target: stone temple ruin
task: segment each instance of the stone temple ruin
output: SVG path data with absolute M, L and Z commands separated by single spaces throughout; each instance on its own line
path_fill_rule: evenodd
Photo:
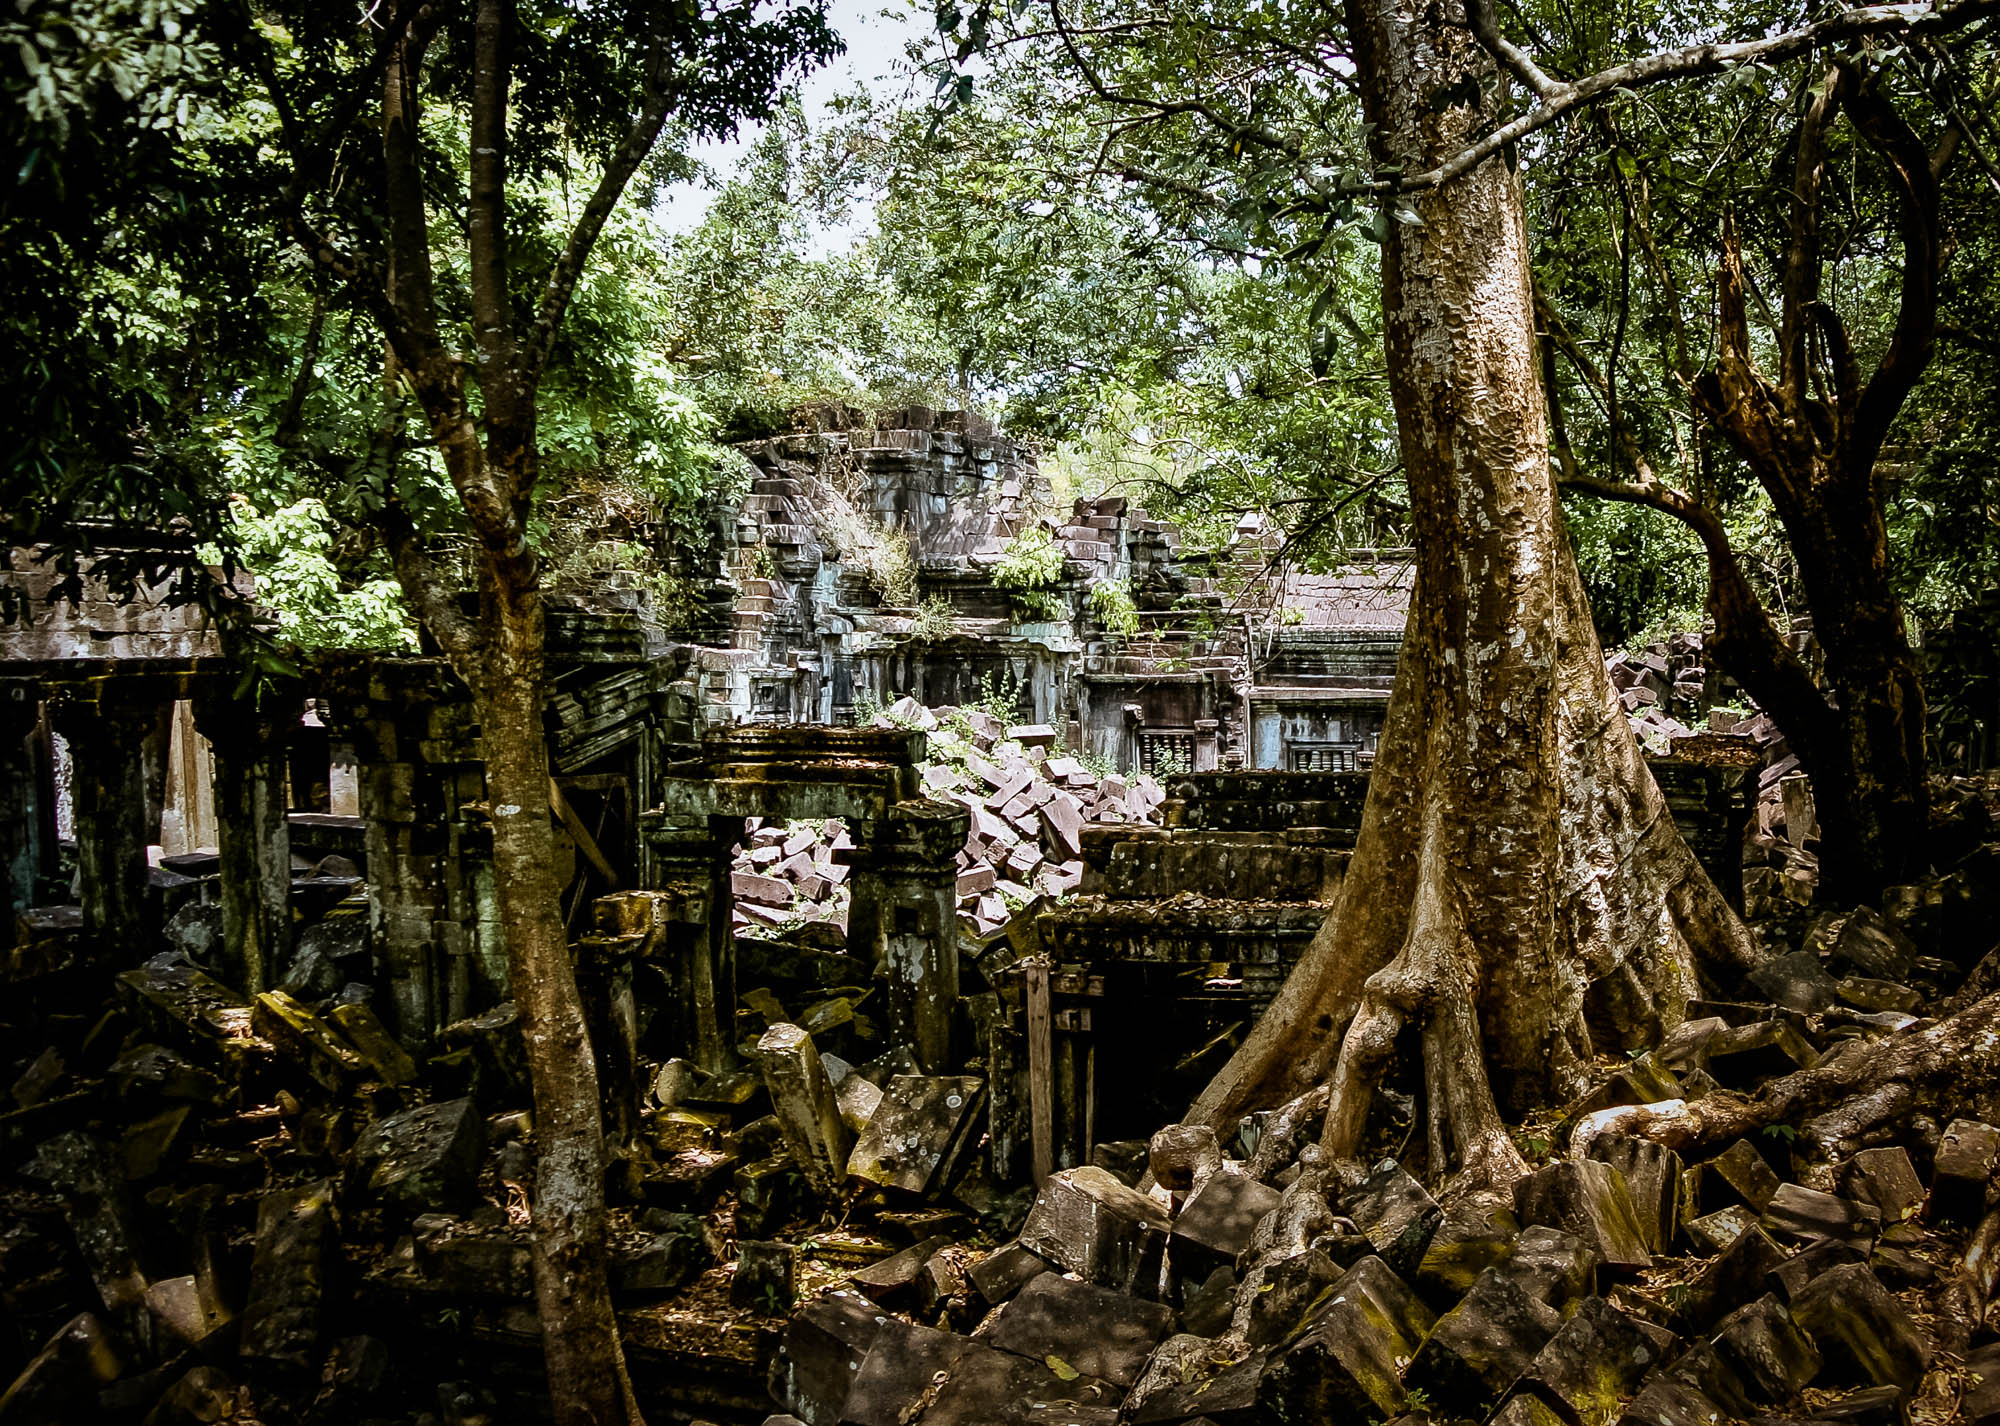
M 1524 1426 L 1740 1420 L 1847 1392 L 1835 1421 L 1894 1421 L 1934 1358 L 1921 1305 L 2000 1162 L 1999 1106 L 1973 1105 L 1923 1152 L 1871 1147 L 1830 1178 L 1794 1183 L 1783 1145 L 1742 1143 L 1704 1163 L 1615 1137 L 1533 1174 L 1511 1197 L 1438 1202 L 1404 1166 L 1407 1125 L 1385 1124 L 1382 1167 L 1333 1203 L 1275 1145 L 1296 1130 L 1255 1114 L 1231 1134 L 1166 1130 L 1271 999 L 1326 917 L 1352 850 L 1407 606 L 1406 566 L 1391 552 L 1324 576 L 1285 567 L 1276 534 L 1247 519 L 1222 549 L 1194 552 L 1123 497 L 1079 501 L 1048 534 L 1057 572 L 1024 591 L 1001 566 L 1052 500 L 1033 456 L 970 416 L 910 409 L 871 423 L 839 410 L 746 448 L 757 474 L 681 569 L 695 606 L 663 612 L 628 585 L 551 602 L 548 724 L 566 914 L 605 1094 L 615 1281 L 628 1360 L 651 1420 L 875 1425 L 1488 1419 Z M 0 1114 L 0 1297 L 10 1328 L 0 1420 L 217 1421 L 245 1386 L 307 1403 L 311 1421 L 528 1419 L 539 1363 L 522 1206 L 532 1189 L 529 1099 L 493 899 L 478 733 L 465 692 L 435 657 L 326 656 L 290 698 L 250 702 L 213 636 L 176 608 L 83 603 L 0 635 L 0 850 L 16 930 L 3 967 L 11 1101 Z M 1849 1037 L 1894 1035 L 1955 993 L 1990 936 L 2000 885 L 1990 854 L 1879 914 L 1812 917 L 1810 800 L 1768 719 L 1696 733 L 1722 692 L 1687 642 L 1613 668 L 1635 720 L 1677 734 L 1652 765 L 1692 846 L 1764 933 L 1805 944 L 1767 978 L 1695 1005 L 1666 1046 L 1616 1067 L 1565 1114 L 1760 1083 Z M 1970 1420 L 2000 1420 L 1996 1360 L 1966 1375 Z

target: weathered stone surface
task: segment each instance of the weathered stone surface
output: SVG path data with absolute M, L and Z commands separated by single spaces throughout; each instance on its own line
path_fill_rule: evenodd
M 978 1077 L 899 1075 L 891 1079 L 879 1104 L 847 1161 L 847 1174 L 918 1195 L 941 1186 L 974 1123 L 984 1084 Z
M 887 1318 L 880 1308 L 857 1292 L 832 1291 L 813 1299 L 791 1315 L 771 1366 L 770 1383 L 771 1394 L 807 1426 L 839 1426 L 857 1374 Z
M 796 1248 L 788 1243 L 738 1239 L 737 1258 L 730 1285 L 730 1300 L 732 1305 L 764 1317 L 782 1317 L 790 1308 L 795 1297 Z
M 1478 1193 L 1461 1196 L 1446 1207 L 1410 1281 L 1431 1306 L 1443 1312 L 1456 1304 L 1485 1270 L 1507 1262 L 1513 1256 L 1520 1229 L 1510 1197 L 1496 1193 Z
M 736 1224 L 738 1231 L 756 1237 L 769 1237 L 804 1210 L 809 1198 L 805 1179 L 788 1154 L 778 1154 L 734 1170 L 733 1181 L 738 1198 Z
M 1123 1395 L 1115 1386 L 1069 1368 L 1058 1372 L 1052 1363 L 1038 1362 L 971 1342 L 922 1418 L 924 1426 L 1051 1426 L 1072 1419 L 1080 1426 L 1110 1426 Z
M 1490 1420 L 1489 1426 L 1566 1426 L 1565 1419 L 1536 1396 L 1517 1391 Z
M 1189 1191 L 1196 1183 L 1221 1166 L 1223 1157 L 1214 1130 L 1206 1125 L 1182 1125 L 1168 1126 L 1156 1132 L 1148 1143 L 1148 1167 L 1154 1178 L 1161 1186 L 1177 1193 Z
M 1958 1119 L 1948 1124 L 1935 1154 L 1930 1209 L 1933 1219 L 1973 1222 L 1983 1213 L 1988 1186 L 2000 1161 L 2000 1129 L 1976 1120 Z
M 1250 1271 L 1234 1316 L 1237 1332 L 1253 1346 L 1272 1346 L 1288 1338 L 1299 1327 L 1309 1310 L 1324 1299 L 1344 1273 L 1326 1254 L 1312 1248 Z
M 1315 1426 L 1319 1423 L 1390 1416 L 1402 1409 L 1406 1397 L 1398 1377 L 1404 1339 L 1387 1328 L 1361 1294 L 1339 1292 L 1313 1319 L 1306 1333 L 1271 1362 L 1261 1392 L 1270 1414 L 1285 1426 Z
M 112 1335 L 95 1315 L 85 1311 L 59 1327 L 0 1397 L 0 1422 L 8 1426 L 39 1426 L 43 1423 L 88 1420 L 95 1416 L 96 1391 L 117 1379 L 124 1369 L 123 1357 Z
M 1817 1055 L 1812 1047 L 1790 1023 L 1780 1020 L 1770 1020 L 1720 1031 L 1708 1041 L 1704 1067 L 1724 1088 L 1750 1090 L 1765 1080 L 1809 1067 Z
M 941 1249 L 950 1243 L 947 1235 L 932 1235 L 907 1248 L 871 1264 L 850 1275 L 848 1280 L 874 1300 L 885 1305 L 896 1305 L 899 1299 L 913 1292 L 925 1264 Z
M 1693 1219 L 1687 1226 L 1687 1237 L 1697 1253 L 1712 1255 L 1725 1251 L 1749 1228 L 1757 1226 L 1759 1220 L 1745 1205 L 1736 1204 L 1717 1212 Z
M 411 1226 L 418 1268 L 429 1285 L 448 1295 L 458 1297 L 526 1300 L 533 1288 L 531 1253 L 523 1231 L 502 1228 L 484 1228 L 446 1214 L 426 1214 L 414 1219 Z
M 380 1121 L 356 1144 L 355 1162 L 368 1166 L 367 1189 L 382 1206 L 413 1216 L 418 1213 L 459 1208 L 473 1195 L 485 1141 L 484 1122 L 471 1099 L 459 1099 L 410 1108 Z
M 969 1264 L 966 1270 L 968 1281 L 987 1304 L 996 1306 L 1049 1269 L 1049 1262 L 1023 1245 L 1017 1239 L 998 1248 Z
M 1627 1407 L 1618 1419 L 1619 1426 L 1722 1426 L 1732 1418 L 1695 1388 L 1684 1383 L 1661 1379 L 1646 1385 Z
M 1516 1242 L 1514 1255 L 1494 1270 L 1518 1284 L 1531 1298 L 1565 1314 L 1590 1293 L 1598 1275 L 1599 1260 L 1596 1252 L 1577 1236 L 1556 1228 L 1532 1226 L 1523 1230 Z
M 322 1182 L 295 1189 L 268 1193 L 259 1200 L 255 1248 L 248 1296 L 242 1316 L 241 1352 L 247 1358 L 298 1371 L 314 1370 L 319 1364 L 317 1347 L 330 1263 L 336 1251 L 333 1215 L 333 1184 Z
M 854 1376 L 840 1419 L 844 1426 L 904 1426 L 919 1415 L 924 1401 L 932 1391 L 936 1375 L 949 1372 L 973 1345 L 967 1338 L 890 1318 L 882 1323 Z
M 1853 1264 L 1834 1267 L 1810 1281 L 1792 1300 L 1791 1311 L 1796 1321 L 1810 1335 L 1833 1375 L 1874 1384 L 1913 1389 L 1930 1363 L 1933 1345 L 1865 1265 Z
M 776 1115 L 793 1158 L 815 1193 L 828 1196 L 836 1189 L 846 1165 L 851 1136 L 840 1115 L 834 1091 L 810 1035 L 798 1025 L 781 1022 L 770 1026 L 758 1042 L 758 1061 Z
M 1151 1426 L 1155 1423 L 1192 1423 L 1204 1418 L 1220 1426 L 1256 1426 L 1264 1416 L 1260 1396 L 1269 1354 L 1224 1343 L 1198 1343 L 1195 1350 L 1183 1355 L 1172 1374 L 1164 1378 L 1153 1391 L 1132 1393 L 1139 1402 L 1128 1411 L 1132 1426 Z
M 1622 1174 L 1609 1165 L 1595 1160 L 1569 1160 L 1556 1162 L 1519 1181 L 1515 1187 L 1515 1208 L 1521 1223 L 1561 1228 L 1589 1244 L 1605 1267 L 1635 1271 L 1650 1266 L 1651 1258 Z
M 1031 1282 L 981 1332 L 989 1346 L 1039 1361 L 1058 1359 L 1074 1370 L 1128 1388 L 1132 1386 L 1152 1351 L 1173 1325 L 1174 1314 L 1171 1308 L 1046 1272 Z
M 1578 1426 L 1606 1426 L 1616 1418 L 1621 1405 L 1663 1361 L 1672 1335 L 1626 1315 L 1601 1297 L 1589 1297 L 1545 1345 L 1522 1376 L 1521 1384 Z
M 1408 1388 L 1422 1388 L 1433 1403 L 1455 1413 L 1484 1414 L 1500 1402 L 1562 1325 L 1557 1311 L 1528 1296 L 1515 1281 L 1493 1268 L 1482 1275 L 1458 1306 L 1440 1318 L 1410 1364 L 1403 1381 Z
M 1342 1198 L 1341 1208 L 1391 1266 L 1401 1273 L 1412 1273 L 1420 1262 L 1441 1213 L 1434 1199 L 1416 1180 L 1393 1161 L 1385 1160 L 1361 1184 Z
M 1756 967 L 1748 975 L 1749 982 L 1776 1005 L 1805 1014 L 1817 1014 L 1834 1005 L 1838 997 L 1838 985 L 1815 954 L 1805 950 L 1771 958 Z
M 1910 939 L 1872 907 L 1860 906 L 1850 913 L 1831 950 L 1830 959 L 1833 966 L 1882 980 L 1897 982 L 1906 980 L 1918 951 Z
M 1845 1189 L 1848 1196 L 1857 1202 L 1873 1206 L 1887 1225 L 1912 1217 L 1924 1200 L 1924 1189 L 1906 1150 L 1899 1146 L 1861 1150 L 1850 1161 L 1845 1177 Z
M 1780 1405 L 1790 1400 L 1816 1376 L 1821 1366 L 1820 1353 L 1777 1296 L 1768 1294 L 1730 1313 L 1711 1338 L 1719 1356 L 1737 1375 L 1753 1399 L 1766 1405 Z
M 1625 1179 L 1645 1245 L 1652 1254 L 1664 1254 L 1672 1250 L 1684 1212 L 1684 1166 L 1678 1154 L 1647 1139 L 1623 1135 L 1603 1135 L 1593 1142 L 1589 1155 L 1615 1168 Z
M 696 1231 L 666 1231 L 649 1233 L 637 1241 L 615 1244 L 611 1256 L 610 1275 L 613 1291 L 630 1296 L 659 1296 L 676 1291 L 699 1276 L 714 1260 L 704 1235 L 699 1230 L 699 1219 L 689 1225 Z
M 1210 1173 L 1172 1221 L 1170 1249 L 1176 1271 L 1196 1280 L 1207 1276 L 1218 1266 L 1233 1263 L 1249 1245 L 1259 1222 L 1279 1205 L 1280 1193 L 1237 1169 L 1226 1165 Z
M 121 997 L 174 1046 L 199 1058 L 210 1058 L 249 1024 L 250 1004 L 224 985 L 167 952 L 117 976 Z
M 331 1021 L 377 1079 L 393 1088 L 415 1081 L 417 1070 L 414 1060 L 366 1004 L 349 1004 L 335 1005 L 328 1014 Z
M 1712 1213 L 1737 1202 L 1747 1206 L 1753 1214 L 1761 1214 L 1783 1181 L 1753 1145 L 1740 1138 L 1722 1153 L 1701 1165 L 1702 1209 Z
M 102 1140 L 81 1130 L 72 1130 L 41 1144 L 28 1165 L 28 1174 L 52 1187 L 63 1199 L 65 1216 L 87 1270 L 108 1313 L 129 1320 L 137 1315 L 148 1285 L 140 1265 L 141 1237 L 114 1152 Z
M 365 1062 L 325 1020 L 284 990 L 272 990 L 255 997 L 250 1026 L 324 1089 L 338 1092 L 347 1081 L 359 1078 L 366 1070 Z
M 1773 1194 L 1763 1213 L 1763 1225 L 1777 1240 L 1809 1242 L 1833 1240 L 1854 1244 L 1865 1253 L 1880 1233 L 1880 1214 L 1872 1207 L 1787 1182 Z
M 1676 1315 L 1677 1321 L 1692 1332 L 1708 1334 L 1723 1317 L 1766 1293 L 1768 1275 L 1785 1262 L 1785 1253 L 1759 1226 L 1752 1226 L 1739 1235 L 1722 1254 L 1709 1263 L 1689 1287 Z
M 1172 1224 L 1164 1208 L 1153 1199 L 1122 1184 L 1101 1168 L 1083 1167 L 1054 1173 L 1044 1184 L 1020 1233 L 1023 1246 L 1084 1279 L 1118 1291 L 1156 1292 L 1161 1256 Z

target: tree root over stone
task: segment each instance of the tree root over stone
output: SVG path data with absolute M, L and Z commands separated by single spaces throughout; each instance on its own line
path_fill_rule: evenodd
M 1795 1133 L 1794 1156 L 1808 1163 L 1800 1178 L 1814 1188 L 1831 1188 L 1832 1167 L 1859 1150 L 1880 1144 L 1935 1140 L 1943 1121 L 1965 1116 L 1991 1121 L 2000 1108 L 2000 994 L 1992 994 L 1930 1027 L 1881 1040 L 1849 1042 L 1831 1051 L 1816 1065 L 1766 1083 L 1755 1096 L 1722 1091 L 1694 1101 L 1676 1100 L 1602 1110 L 1585 1117 L 1571 1133 L 1571 1156 L 1586 1157 L 1593 1142 L 1610 1133 L 1644 1137 L 1678 1151 L 1710 1149 L 1779 1125 Z

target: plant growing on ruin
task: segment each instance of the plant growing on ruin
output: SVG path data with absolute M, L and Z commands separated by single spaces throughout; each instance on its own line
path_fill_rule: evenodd
M 1121 580 L 1109 580 L 1091 585 L 1089 599 L 1092 611 L 1101 627 L 1108 633 L 1128 638 L 1138 633 L 1140 626 L 1137 607 L 1128 582 Z
M 922 599 L 911 631 L 917 639 L 926 642 L 938 642 L 950 637 L 955 629 L 955 610 L 948 596 L 934 595 Z
M 993 569 L 994 583 L 1009 593 L 1017 620 L 1025 622 L 1048 622 L 1066 618 L 1070 609 L 1060 589 L 1063 570 L 1063 553 L 1044 526 L 1036 525 L 1009 539 Z

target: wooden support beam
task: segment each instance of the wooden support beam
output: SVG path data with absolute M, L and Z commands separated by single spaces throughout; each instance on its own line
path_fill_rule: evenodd
M 1040 958 L 1029 958 L 1021 967 L 1024 976 L 1031 1131 L 1031 1160 L 1033 1181 L 1039 1187 L 1053 1171 L 1054 1151 L 1052 1021 L 1048 962 Z
M 621 888 L 620 879 L 581 820 L 567 802 L 555 779 L 549 779 L 549 794 L 552 808 L 570 833 L 586 859 L 606 881 L 609 889 L 615 891 Z

